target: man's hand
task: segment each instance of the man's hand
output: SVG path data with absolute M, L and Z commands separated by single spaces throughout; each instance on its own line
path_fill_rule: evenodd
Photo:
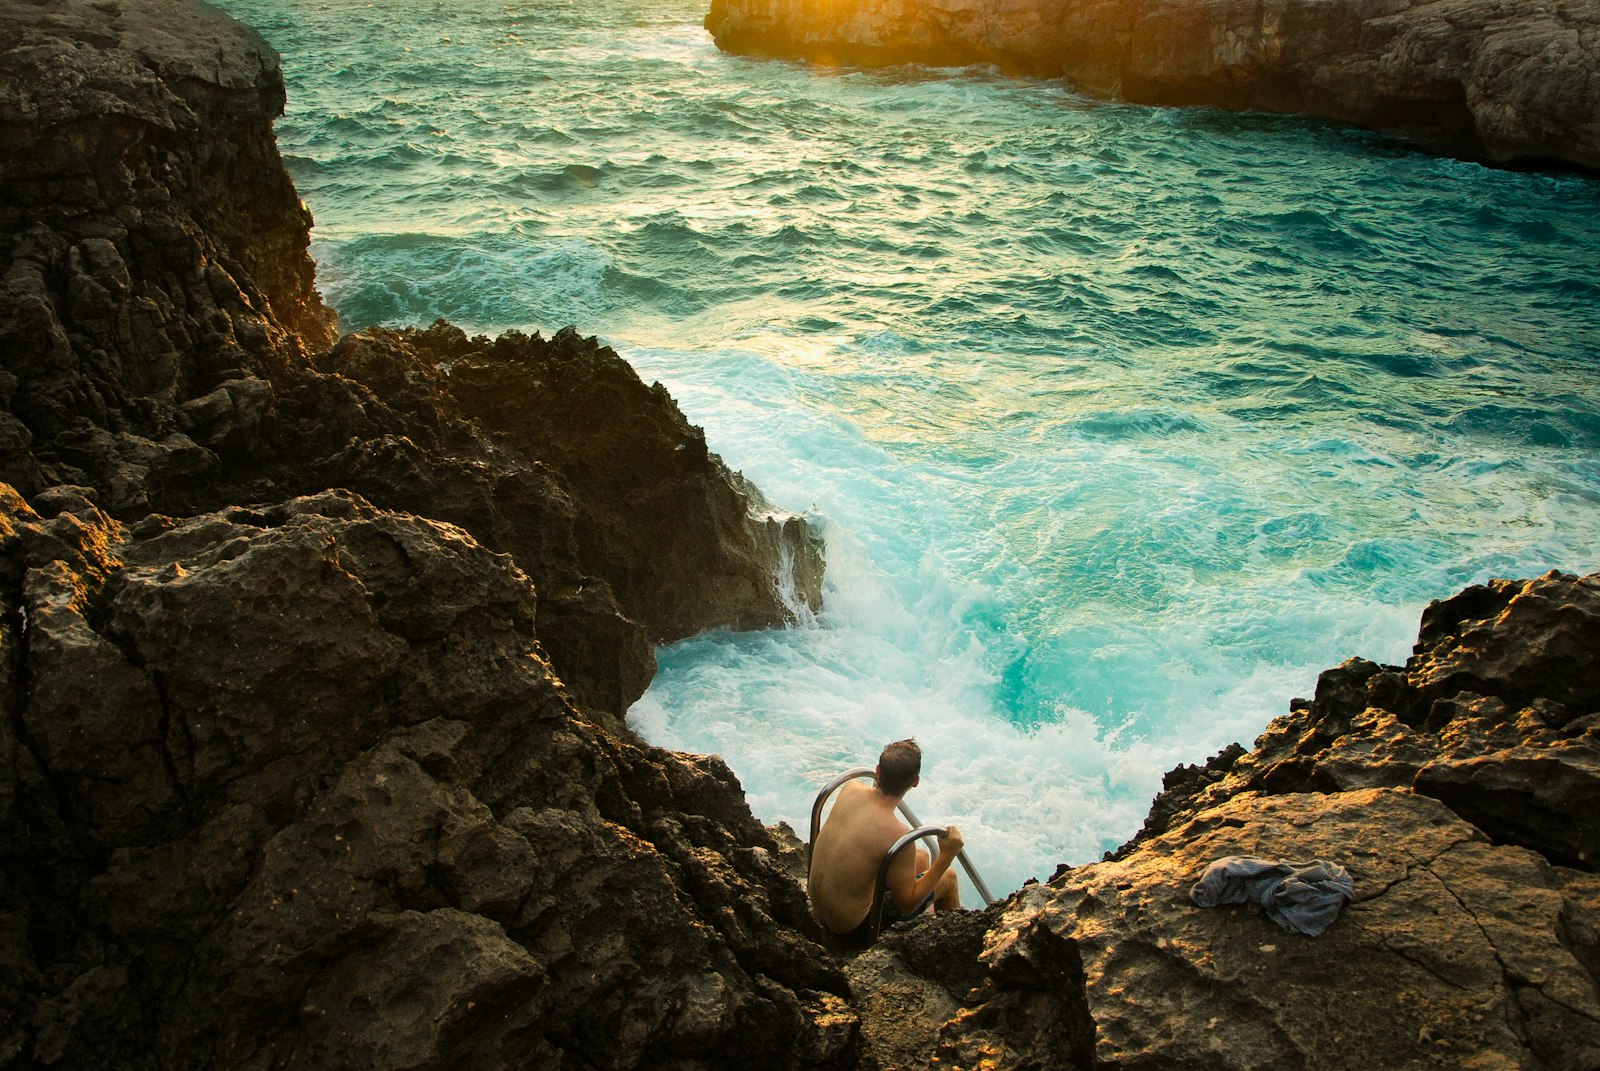
M 957 827 L 951 824 L 943 835 L 939 835 L 937 839 L 941 854 L 953 858 L 960 852 L 964 845 L 963 839 Z

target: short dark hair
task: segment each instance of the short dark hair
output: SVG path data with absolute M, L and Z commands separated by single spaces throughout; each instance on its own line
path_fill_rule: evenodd
M 891 743 L 884 748 L 880 755 L 878 767 L 879 779 L 878 788 L 888 796 L 901 796 L 911 788 L 920 775 L 921 751 L 914 739 L 909 738 Z

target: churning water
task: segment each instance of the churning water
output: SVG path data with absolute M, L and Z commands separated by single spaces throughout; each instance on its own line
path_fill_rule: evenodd
M 928 755 L 918 813 L 959 823 L 996 893 L 1118 844 L 1136 829 L 1163 770 L 1252 737 L 1324 668 L 1351 656 L 1403 661 L 1423 605 L 1482 578 L 1600 568 L 1600 183 L 1583 177 L 1502 172 L 1412 153 L 1374 136 L 1309 121 L 1090 103 L 1059 84 L 1008 79 L 983 71 L 833 70 L 720 55 L 686 0 L 224 0 L 283 52 L 291 98 L 278 137 L 313 214 L 322 288 L 349 328 L 450 319 L 473 332 L 577 326 L 612 343 L 649 379 L 662 380 L 719 452 L 784 507 L 813 515 L 829 542 L 825 611 L 790 631 L 705 635 L 662 650 L 658 680 L 630 717 L 654 743 L 722 754 L 742 778 L 757 816 L 802 824 L 819 780 L 915 734 Z

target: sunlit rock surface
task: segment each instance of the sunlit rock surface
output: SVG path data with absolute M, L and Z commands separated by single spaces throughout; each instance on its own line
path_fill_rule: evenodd
M 1328 794 L 1238 797 L 1147 843 L 1121 861 L 1082 868 L 1019 899 L 989 935 L 984 957 L 995 972 L 1022 970 L 1039 960 L 1041 945 L 1082 964 L 1085 1009 L 1094 1023 L 1100 1067 L 1328 1068 L 1452 1066 L 1582 1068 L 1600 1059 L 1600 1005 L 1595 998 L 1593 948 L 1582 935 L 1600 922 L 1600 880 L 1556 867 L 1526 848 L 1495 844 L 1434 799 L 1399 790 L 1372 789 Z M 1198 909 L 1187 897 L 1188 884 L 1215 858 L 1238 855 L 1342 861 L 1356 881 L 1357 898 L 1322 937 L 1285 933 L 1253 908 Z M 1039 1042 L 1007 1037 L 1007 1046 L 1036 1053 Z M 973 1031 L 959 1019 L 947 1031 L 957 1040 Z M 999 989 L 990 1003 L 1027 1000 Z
M 1273 722 L 1248 754 L 1233 749 L 1206 766 L 1175 770 L 1142 835 L 1106 861 L 1066 871 L 1011 898 L 982 937 L 983 978 L 957 970 L 971 939 L 932 927 L 907 933 L 857 961 L 850 973 L 866 1044 L 904 1052 L 907 1028 L 880 1025 L 873 989 L 912 994 L 923 1011 L 922 1049 L 954 1064 L 990 1059 L 992 1066 L 1275 1068 L 1588 1068 L 1600 1065 L 1600 890 L 1593 839 L 1600 834 L 1600 577 L 1551 576 L 1472 588 L 1427 610 L 1414 657 L 1402 668 L 1355 661 L 1324 673 L 1315 698 Z M 1355 880 L 1355 899 L 1320 938 L 1287 933 L 1253 907 L 1196 908 L 1187 892 L 1211 861 L 1233 855 L 1339 862 Z
M 1567 163 L 1600 171 L 1600 2 L 1525 3 L 1520 0 L 1188 0 L 1083 0 L 713 0 L 705 25 L 727 51 L 803 57 L 822 62 L 875 64 L 994 65 L 1013 73 L 1062 78 L 1088 95 L 1154 105 L 1194 105 L 1304 114 L 1345 121 L 1400 135 L 1432 150 L 1500 163 Z

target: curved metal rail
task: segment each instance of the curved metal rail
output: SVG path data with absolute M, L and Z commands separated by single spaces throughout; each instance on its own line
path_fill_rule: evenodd
M 876 769 L 861 767 L 848 770 L 829 781 L 817 796 L 811 812 L 810 835 L 807 842 L 809 875 L 809 852 L 820 830 L 823 810 L 829 797 L 846 782 L 862 777 L 870 777 L 876 782 Z M 893 856 L 906 845 L 920 839 L 928 839 L 930 844 L 930 859 L 936 857 L 938 851 L 936 837 L 946 832 L 946 827 L 922 826 L 919 820 L 902 801 L 898 805 L 899 812 L 913 828 L 911 832 L 902 836 L 889 851 L 882 866 L 884 875 Z M 957 859 L 971 880 L 975 889 L 987 905 L 997 902 L 963 849 L 957 854 Z M 872 911 L 877 913 L 881 907 L 881 894 L 876 894 Z M 881 889 L 883 875 L 880 873 L 879 888 Z
M 887 887 L 889 871 L 894 859 L 903 849 L 924 838 L 935 838 L 947 832 L 947 827 L 929 826 L 919 826 L 902 835 L 887 851 L 879 868 L 874 889 L 874 894 L 868 917 L 872 920 L 872 941 L 881 933 L 884 903 L 889 893 Z

